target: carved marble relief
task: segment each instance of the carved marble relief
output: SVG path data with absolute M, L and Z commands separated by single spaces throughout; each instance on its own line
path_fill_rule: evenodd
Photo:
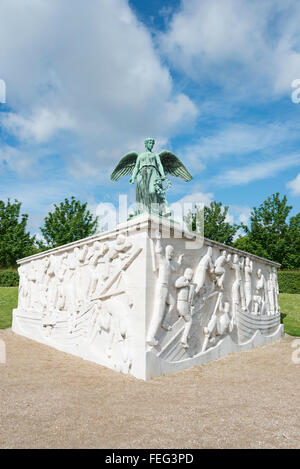
M 212 248 L 209 246 L 206 253 L 202 258 L 198 264 L 197 268 L 195 272 L 194 281 L 196 284 L 195 293 L 198 294 L 204 286 L 206 277 L 207 274 L 212 276 L 214 272 L 214 267 L 212 257 Z
M 153 311 L 148 331 L 147 342 L 159 357 L 172 361 L 180 361 L 204 352 L 209 348 L 215 345 L 227 335 L 231 335 L 236 340 L 245 337 L 245 328 L 249 317 L 278 314 L 278 287 L 275 268 L 268 268 L 268 281 L 261 268 L 255 270 L 253 260 L 234 253 L 233 256 L 225 250 L 220 252 L 208 245 L 197 262 L 191 262 L 189 266 L 185 265 L 184 273 L 175 280 L 173 289 L 171 280 L 173 273 L 180 271 L 182 260 L 182 255 L 178 262 L 174 263 L 175 250 L 173 246 L 167 245 L 163 251 L 159 235 L 154 249 L 159 258 L 157 265 L 156 293 Z M 251 335 L 264 327 L 257 321 L 248 328 Z M 177 314 L 178 320 L 172 320 L 174 309 Z M 270 328 L 278 326 L 278 319 L 274 325 L 270 324 Z M 158 332 L 164 329 L 164 333 Z
M 189 333 L 192 325 L 192 318 L 194 307 L 194 300 L 195 288 L 196 284 L 192 283 L 193 275 L 193 269 L 187 268 L 184 273 L 184 275 L 178 278 L 175 283 L 175 286 L 178 291 L 177 300 L 177 306 L 178 316 L 183 318 L 185 324 L 183 332 L 181 338 L 181 343 L 185 349 L 189 347 L 188 342 Z
M 264 274 L 263 274 L 261 269 L 258 269 L 256 273 L 257 278 L 256 281 L 256 286 L 254 298 L 254 314 L 257 315 L 264 315 L 268 313 L 268 306 L 269 308 L 268 297 L 267 286 Z
M 130 308 L 117 297 L 113 297 L 104 301 L 99 301 L 90 322 L 90 327 L 88 340 L 90 344 L 99 343 L 103 339 L 105 346 L 104 352 L 106 357 L 112 364 L 116 371 L 121 371 L 127 373 L 130 371 L 132 364 L 132 357 L 130 339 L 129 324 Z
M 214 266 L 214 272 L 216 276 L 217 284 L 217 285 L 222 291 L 224 289 L 223 282 L 224 284 L 224 279 L 226 271 L 226 264 L 230 263 L 231 257 L 231 256 L 227 254 L 226 250 L 223 250 L 221 254 L 216 260 Z
M 164 252 L 161 242 L 161 237 L 160 233 L 157 233 L 156 247 L 155 251 L 158 258 L 158 276 L 156 288 L 156 296 L 154 309 L 149 328 L 147 341 L 150 346 L 154 346 L 158 344 L 156 337 L 157 332 L 160 327 L 168 331 L 172 328 L 169 323 L 169 319 L 175 306 L 175 300 L 170 290 L 170 285 L 172 273 L 177 272 L 182 264 L 183 254 L 179 256 L 178 262 L 173 260 L 175 252 L 173 246 L 167 245 Z
M 140 377 L 148 375 L 147 366 L 157 366 L 154 372 L 156 376 L 173 366 L 188 367 L 187 363 L 201 364 L 212 356 L 216 358 L 226 353 L 248 347 L 249 341 L 262 344 L 267 343 L 272 334 L 280 335 L 280 312 L 278 302 L 277 268 L 269 262 L 207 240 L 195 249 L 186 247 L 185 240 L 178 238 L 163 239 L 159 232 L 151 236 L 147 225 L 143 231 L 137 228 L 128 234 L 118 232 L 60 248 L 24 261 L 19 268 L 20 279 L 18 308 L 14 312 L 14 331 L 117 370 Z
M 107 357 L 116 362 L 111 365 L 129 373 L 132 363 L 130 348 L 130 335 L 128 331 L 128 316 L 134 303 L 133 299 L 127 291 L 130 282 L 125 273 L 141 252 L 141 248 L 133 250 L 133 245 L 126 235 L 120 234 L 113 239 L 105 242 L 96 241 L 59 253 L 55 253 L 41 259 L 19 266 L 19 272 L 20 278 L 18 315 L 26 313 L 26 318 L 32 320 L 39 318 L 42 337 L 64 344 L 80 345 L 85 342 L 91 344 L 106 334 L 110 336 L 107 347 Z
M 252 298 L 252 280 L 253 266 L 253 262 L 247 256 L 245 263 L 244 273 L 245 277 L 245 292 L 246 308 L 249 312 L 250 311 Z
M 234 253 L 232 264 L 231 262 L 230 267 L 234 272 L 234 281 L 232 284 L 232 311 L 234 320 L 236 321 L 237 317 L 240 307 L 244 310 L 246 309 L 246 302 L 243 282 L 242 281 L 242 271 L 244 267 L 244 258 L 240 259 L 238 255 Z
M 273 315 L 279 312 L 278 297 L 279 292 L 276 269 L 273 267 L 269 270 L 268 274 L 267 285 L 268 298 L 269 310 L 269 315 Z
M 212 315 L 207 325 L 203 330 L 205 338 L 203 342 L 201 351 L 203 352 L 207 349 L 208 343 L 215 344 L 217 339 L 226 334 L 230 334 L 233 329 L 233 318 L 230 317 L 230 303 L 226 302 L 222 303 L 223 297 L 223 293 L 219 292 L 217 297 L 216 304 Z

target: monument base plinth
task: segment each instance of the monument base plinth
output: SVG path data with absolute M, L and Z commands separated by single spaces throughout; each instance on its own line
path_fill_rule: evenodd
M 184 231 L 180 224 L 152 215 L 145 214 L 118 225 L 115 229 L 26 258 L 19 261 L 20 286 L 18 307 L 13 311 L 13 331 L 62 351 L 84 358 L 123 373 L 129 373 L 140 379 L 147 379 L 209 362 L 230 353 L 246 350 L 278 340 L 283 334 L 278 303 L 277 264 Z

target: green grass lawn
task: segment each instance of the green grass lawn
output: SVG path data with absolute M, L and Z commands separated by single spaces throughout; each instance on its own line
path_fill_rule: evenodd
M 281 313 L 286 333 L 293 336 L 300 336 L 300 294 L 289 294 L 281 293 L 279 296 L 279 304 L 281 309 Z
M 279 294 L 279 302 L 286 334 L 296 336 L 300 336 L 300 294 Z M 12 311 L 17 305 L 18 287 L 0 287 L 0 329 L 11 327 L 12 317 Z
M 12 310 L 17 307 L 18 287 L 0 287 L 0 329 L 3 329 L 11 327 L 12 319 Z

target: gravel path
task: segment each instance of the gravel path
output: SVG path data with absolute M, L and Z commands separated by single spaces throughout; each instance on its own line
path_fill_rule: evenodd
M 247 352 L 227 356 L 217 361 L 164 377 L 145 382 L 112 371 L 100 366 L 66 354 L 14 334 L 10 330 L 0 331 L 0 339 L 5 340 L 7 351 L 7 363 L 0 365 L 0 448 L 154 448 L 300 448 L 300 365 L 292 362 L 291 338 Z

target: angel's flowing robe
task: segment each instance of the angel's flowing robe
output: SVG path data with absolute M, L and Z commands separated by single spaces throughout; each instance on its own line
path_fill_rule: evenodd
M 139 214 L 147 211 L 150 213 L 156 213 L 163 214 L 166 203 L 165 192 L 162 185 L 162 182 L 165 178 L 165 173 L 158 154 L 151 152 L 144 152 L 138 156 L 133 173 L 133 177 L 136 178 L 136 193 L 137 213 Z

